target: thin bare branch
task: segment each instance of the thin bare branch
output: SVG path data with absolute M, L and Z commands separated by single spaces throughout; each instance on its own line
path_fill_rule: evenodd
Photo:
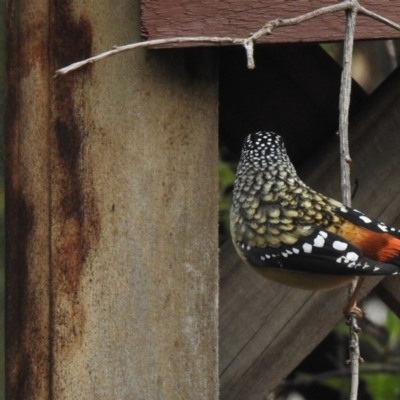
M 92 64 L 116 54 L 140 48 L 151 48 L 167 44 L 186 43 L 213 43 L 221 45 L 225 44 L 244 45 L 246 40 L 241 38 L 219 37 L 181 37 L 177 38 L 157 39 L 143 42 L 139 42 L 121 46 L 115 46 L 110 50 L 89 58 L 69 65 L 69 66 L 56 70 L 54 77 L 66 74 L 83 66 L 88 64 Z
M 350 164 L 351 160 L 349 150 L 348 134 L 349 112 L 352 77 L 351 79 L 352 59 L 353 46 L 355 27 L 356 9 L 351 10 L 346 12 L 346 29 L 344 45 L 343 64 L 343 69 L 341 81 L 339 104 L 339 108 L 340 112 L 339 119 L 340 151 L 341 159 L 341 186 L 343 202 L 346 206 L 351 206 L 351 194 L 350 171 Z
M 351 75 L 353 46 L 357 12 L 359 8 L 358 0 L 354 0 L 352 6 L 351 10 L 346 11 L 346 28 L 344 44 L 343 67 L 340 92 L 339 107 L 340 112 L 339 119 L 339 124 L 341 171 L 341 184 L 343 203 L 347 206 L 351 206 L 350 162 L 351 162 L 349 147 L 348 133 L 349 113 L 352 80 Z M 355 314 L 351 313 L 348 320 L 349 326 L 349 349 L 350 357 L 349 361 L 351 370 L 351 385 L 350 400 L 357 400 L 359 380 L 359 368 L 360 354 L 358 332 L 359 330 Z M 349 288 L 349 299 L 352 298 L 358 281 L 356 279 Z
M 246 51 L 247 59 L 247 65 L 249 69 L 253 69 L 255 68 L 254 55 L 254 41 L 252 40 L 246 40 L 244 43 L 244 47 Z
M 359 4 L 358 11 L 359 13 L 369 17 L 389 26 L 399 31 L 400 31 L 400 25 L 382 16 L 371 11 L 360 5 Z
M 359 365 L 362 360 L 360 352 L 359 339 L 358 332 L 359 334 L 360 329 L 358 326 L 357 318 L 355 314 L 351 313 L 348 320 L 349 326 L 349 348 L 350 356 L 349 361 L 351 373 L 351 381 L 350 400 L 357 400 L 358 396 L 359 376 Z M 354 290 L 352 287 L 350 290 Z
M 265 35 L 271 35 L 274 29 L 281 27 L 291 26 L 299 24 L 303 22 L 329 13 L 333 13 L 341 11 L 348 10 L 353 8 L 353 1 L 344 1 L 338 4 L 322 7 L 300 16 L 293 18 L 282 19 L 280 18 L 270 21 L 267 23 L 259 30 L 250 36 L 249 39 L 256 40 Z

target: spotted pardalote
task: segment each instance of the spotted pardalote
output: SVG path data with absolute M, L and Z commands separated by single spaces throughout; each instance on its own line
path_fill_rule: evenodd
M 281 136 L 271 132 L 257 132 L 248 136 L 245 140 L 237 172 L 233 195 L 233 203 L 230 216 L 232 239 L 236 249 L 242 259 L 267 278 L 291 286 L 313 290 L 328 289 L 346 285 L 356 276 L 379 275 L 397 275 L 400 270 L 400 231 L 370 218 L 361 212 L 316 192 L 301 181 L 288 157 Z

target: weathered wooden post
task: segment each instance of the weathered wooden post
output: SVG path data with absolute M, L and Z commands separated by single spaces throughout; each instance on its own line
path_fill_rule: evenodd
M 111 47 L 139 40 L 139 0 L 122 2 L 83 0 L 29 2 L 10 0 L 8 4 L 8 76 L 6 121 L 7 153 L 7 399 L 216 399 L 218 390 L 217 348 L 217 78 L 213 53 L 207 50 L 149 52 L 139 51 L 122 55 L 66 76 L 53 79 L 55 69 Z

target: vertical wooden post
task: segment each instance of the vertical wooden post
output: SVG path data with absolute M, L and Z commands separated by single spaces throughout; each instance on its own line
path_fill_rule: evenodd
M 121 55 L 64 77 L 51 78 L 55 69 L 118 44 L 139 40 L 139 2 L 60 1 L 38 2 L 8 1 L 8 78 L 6 119 L 7 153 L 7 399 L 108 399 L 112 398 L 163 399 L 216 399 L 218 391 L 217 364 L 217 81 L 213 53 L 207 50 L 139 52 Z

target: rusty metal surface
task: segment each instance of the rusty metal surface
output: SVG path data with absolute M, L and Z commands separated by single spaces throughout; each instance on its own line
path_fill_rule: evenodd
M 47 135 L 48 131 L 47 119 L 48 113 L 48 72 L 46 39 L 47 35 L 47 21 L 42 17 L 48 13 L 47 4 L 29 3 L 9 1 L 7 5 L 7 82 L 5 123 L 6 129 L 6 249 L 6 325 L 7 399 L 46 398 L 49 391 L 50 344 L 49 327 L 49 298 L 48 294 L 49 262 L 48 173 Z
M 168 399 L 217 398 L 218 386 L 217 361 L 217 157 L 217 87 L 215 58 L 210 51 L 149 54 L 141 51 L 86 68 L 64 77 L 53 79 L 55 69 L 93 54 L 118 42 L 134 41 L 139 35 L 139 2 L 103 2 L 74 0 L 37 3 L 9 0 L 8 7 L 7 170 L 7 399 L 56 399 L 164 398 Z

